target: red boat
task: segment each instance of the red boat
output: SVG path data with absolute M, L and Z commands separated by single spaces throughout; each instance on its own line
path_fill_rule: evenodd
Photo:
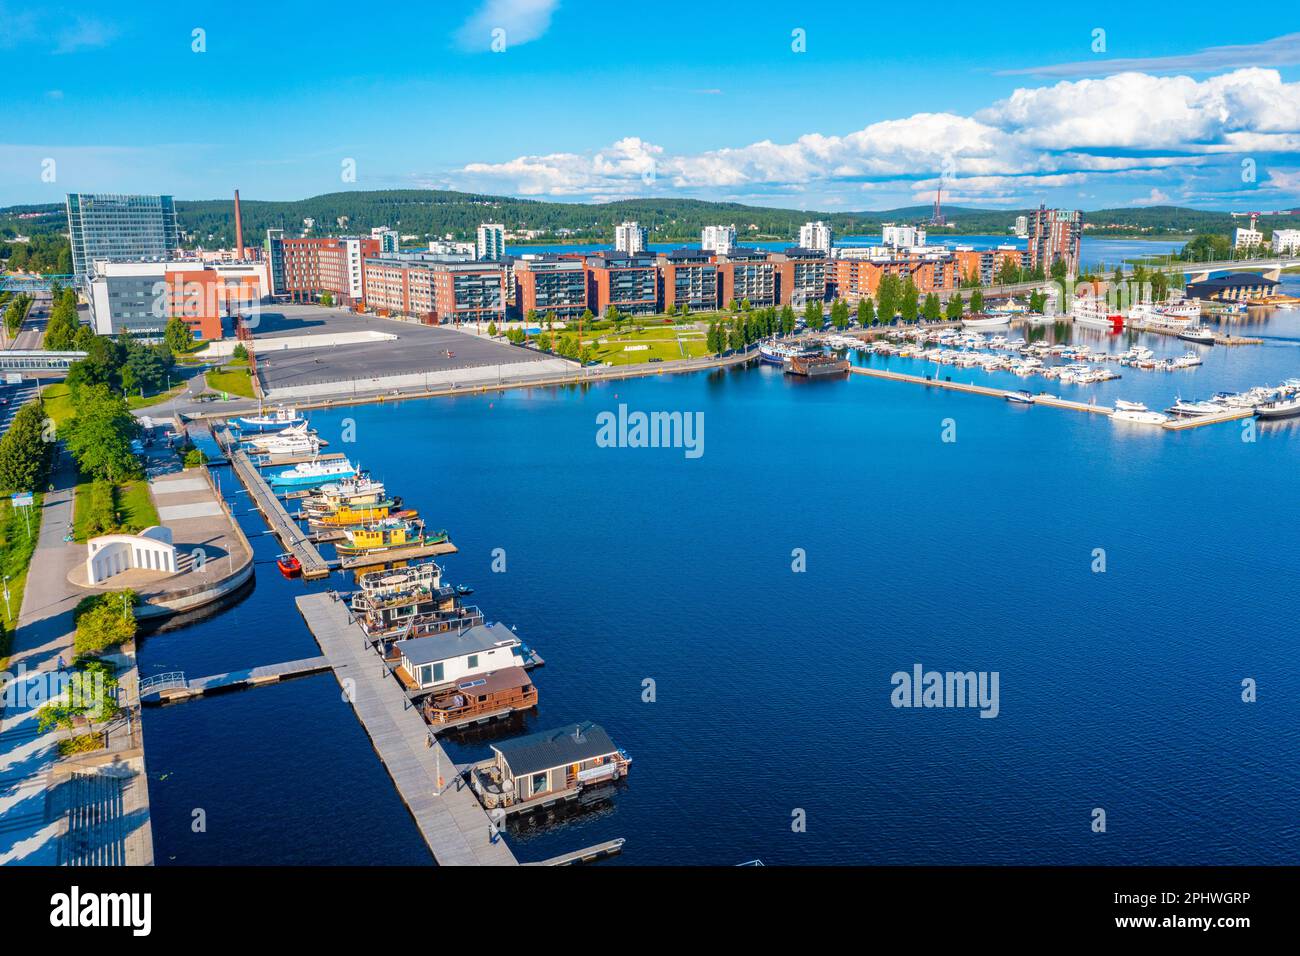
M 290 578 L 298 576 L 301 572 L 301 562 L 291 553 L 277 555 L 276 561 L 278 568 L 285 577 Z

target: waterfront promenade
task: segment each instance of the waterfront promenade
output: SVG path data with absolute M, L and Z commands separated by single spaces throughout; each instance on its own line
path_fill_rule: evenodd
M 351 621 L 347 606 L 330 594 L 312 594 L 296 598 L 297 605 L 379 755 L 439 865 L 517 865 L 517 860 L 502 838 L 491 840 L 491 821 L 423 719 L 376 653 L 370 648 L 360 627 Z
M 152 837 L 148 817 L 148 797 L 143 749 L 138 743 L 140 728 L 135 726 L 135 740 L 118 737 L 111 752 L 90 755 L 74 764 L 59 761 L 58 740 L 64 732 L 54 729 L 41 734 L 37 724 L 38 705 L 7 708 L 0 718 L 0 864 L 54 865 L 86 858 L 149 866 L 153 861 Z M 75 466 L 62 454 L 52 474 L 53 490 L 46 494 L 37 546 L 33 555 L 9 665 L 10 674 L 25 666 L 29 682 L 55 671 L 60 657 L 68 664 L 73 660 L 73 610 L 84 594 L 68 582 L 69 573 L 84 553 L 82 546 L 69 547 L 62 539 L 72 520 Z M 102 795 L 85 786 L 85 778 L 103 776 L 114 792 L 100 809 L 94 829 L 81 829 L 77 825 L 82 798 L 100 800 Z M 136 681 L 133 651 L 119 659 L 129 666 L 118 677 L 129 697 Z

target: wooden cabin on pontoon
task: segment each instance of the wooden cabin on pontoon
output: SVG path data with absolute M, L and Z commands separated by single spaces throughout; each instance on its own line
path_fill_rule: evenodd
M 422 706 L 426 721 L 435 729 L 460 727 L 473 723 L 485 723 L 489 720 L 534 707 L 538 704 L 538 690 L 525 670 L 519 665 L 463 678 L 445 690 L 438 691 L 425 698 Z
M 586 787 L 627 778 L 631 758 L 625 751 L 615 746 L 604 729 L 593 722 L 586 721 L 493 744 L 494 757 L 470 770 L 471 785 L 487 809 L 505 808 L 508 812 L 520 811 L 575 797 Z
M 387 660 L 396 664 L 395 673 L 410 696 L 419 696 L 446 689 L 467 678 L 486 673 L 523 665 L 521 642 L 508 627 L 498 622 L 491 625 L 478 625 L 459 632 L 395 641 L 389 650 Z

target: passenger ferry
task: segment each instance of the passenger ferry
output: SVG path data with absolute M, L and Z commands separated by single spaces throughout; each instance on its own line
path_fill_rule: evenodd
M 1086 327 L 1102 329 L 1112 333 L 1123 331 L 1124 319 L 1121 314 L 1111 312 L 1107 302 L 1101 298 L 1082 296 L 1075 299 L 1069 316 L 1075 324 Z
M 394 549 L 426 546 L 444 542 L 449 538 L 446 530 L 425 534 L 423 522 L 418 519 L 413 520 L 389 518 L 361 528 L 345 529 L 345 541 L 336 544 L 336 550 L 340 557 L 352 557 L 375 554 Z
M 359 471 L 346 459 L 323 461 L 313 459 L 271 476 L 270 483 L 273 488 L 293 488 L 312 487 L 321 483 L 323 479 L 337 478 L 341 479 L 355 477 Z
M 416 509 L 400 509 L 392 498 L 383 501 L 361 506 L 344 505 L 331 512 L 317 514 L 308 517 L 309 526 L 315 528 L 344 528 L 362 525 L 390 518 L 411 520 L 419 515 Z
M 761 361 L 770 364 L 784 367 L 793 357 L 808 357 L 822 354 L 820 347 L 785 342 L 768 341 L 760 343 L 758 349 Z
M 248 416 L 237 418 L 236 423 L 242 432 L 256 432 L 275 431 L 298 425 L 305 424 L 305 418 L 299 415 L 294 407 L 281 407 L 274 408 L 269 414 L 264 414 L 259 407 L 259 413 L 255 416 Z

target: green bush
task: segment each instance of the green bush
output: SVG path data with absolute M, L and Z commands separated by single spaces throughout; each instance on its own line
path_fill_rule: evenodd
M 79 603 L 74 613 L 76 628 L 74 648 L 78 657 L 99 654 L 133 640 L 137 630 L 137 622 L 131 610 L 137 602 L 137 595 L 130 589 L 88 597 Z

